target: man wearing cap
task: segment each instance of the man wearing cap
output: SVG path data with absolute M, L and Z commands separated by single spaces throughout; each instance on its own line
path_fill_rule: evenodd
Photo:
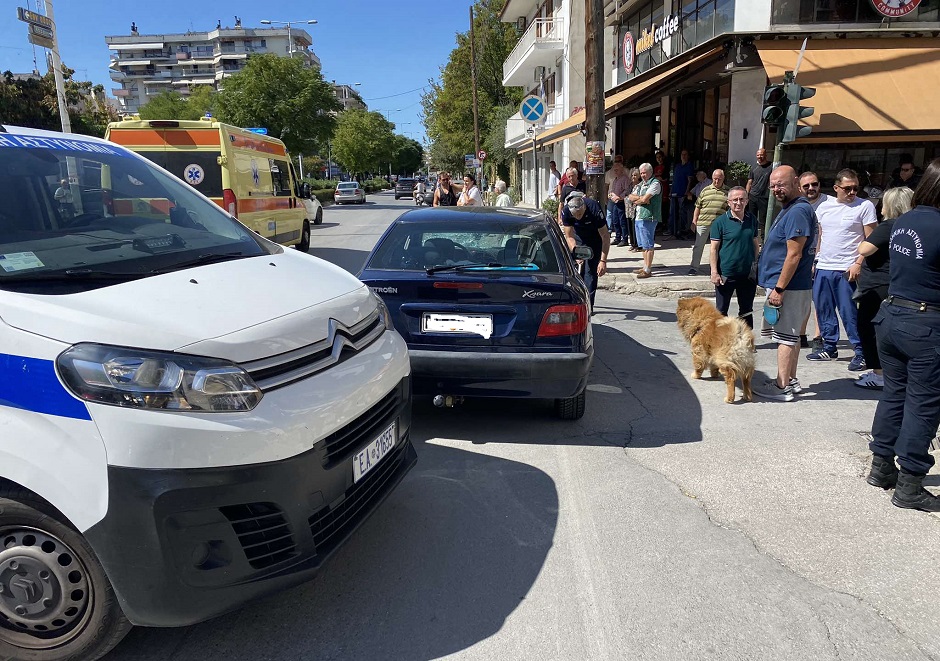
M 573 250 L 579 241 L 593 250 L 593 257 L 586 262 L 584 270 L 584 280 L 590 292 L 591 303 L 593 309 L 598 278 L 606 273 L 607 256 L 610 246 L 610 236 L 607 226 L 604 212 L 596 201 L 586 197 L 581 191 L 573 191 L 567 195 L 561 214 L 562 226 L 570 249 Z

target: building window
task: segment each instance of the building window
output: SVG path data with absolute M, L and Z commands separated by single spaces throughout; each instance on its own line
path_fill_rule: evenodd
M 911 22 L 937 22 L 940 18 L 940 0 L 923 0 L 917 8 L 900 18 L 888 19 L 875 10 L 870 0 L 773 0 L 772 15 L 773 24 L 843 23 L 848 24 L 856 23 Z

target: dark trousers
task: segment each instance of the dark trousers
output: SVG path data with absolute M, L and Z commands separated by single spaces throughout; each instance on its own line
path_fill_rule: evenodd
M 887 296 L 888 286 L 882 286 L 875 289 L 864 291 L 856 301 L 858 307 L 857 330 L 863 354 L 868 368 L 873 369 L 881 369 L 881 363 L 877 347 L 877 340 L 874 326 L 872 320 L 878 312 L 882 302 Z
M 876 410 L 872 427 L 872 441 L 869 446 L 874 454 L 884 457 L 897 457 L 899 466 L 913 475 L 925 475 L 935 463 L 928 450 L 940 424 L 940 312 L 920 312 L 884 303 L 873 320 L 876 330 L 878 348 L 883 370 L 884 388 Z
M 728 316 L 732 295 L 736 296 L 739 309 L 738 316 L 744 320 L 750 328 L 754 328 L 753 315 L 753 304 L 756 293 L 757 283 L 746 275 L 741 277 L 734 277 L 726 278 L 724 284 L 715 286 L 716 306 L 723 315 Z
M 856 286 L 850 282 L 844 271 L 817 269 L 813 283 L 813 302 L 816 308 L 816 313 L 819 326 L 819 332 L 824 341 L 824 349 L 830 352 L 836 350 L 840 334 L 838 316 L 841 319 L 849 340 L 853 346 L 857 355 L 861 355 L 862 351 L 857 328 L 858 307 L 852 299 Z
M 625 215 L 624 204 L 622 203 L 614 203 L 612 211 L 612 228 L 618 242 L 627 242 L 628 230 L 627 223 Z
M 625 217 L 625 221 L 627 225 L 627 228 L 630 246 L 634 247 L 634 248 L 638 247 L 637 243 L 636 234 L 636 224 L 635 217 Z
M 763 236 L 769 198 L 753 198 L 749 200 L 748 209 L 758 220 L 758 232 L 760 236 Z
M 593 257 L 582 265 L 582 277 L 590 293 L 590 298 L 592 309 L 594 308 L 595 296 L 597 288 L 598 278 L 597 274 L 601 257 L 601 246 L 591 246 L 594 251 Z
M 690 226 L 690 221 L 688 211 L 689 206 L 687 198 L 683 195 L 670 195 L 669 224 L 669 232 L 675 236 L 688 230 Z

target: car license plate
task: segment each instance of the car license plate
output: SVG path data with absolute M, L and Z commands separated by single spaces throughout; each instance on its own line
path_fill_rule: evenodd
M 355 483 L 368 473 L 378 462 L 394 448 L 397 442 L 397 421 L 388 426 L 379 436 L 353 457 L 353 479 Z
M 487 339 L 492 335 L 493 327 L 492 315 L 483 314 L 424 313 L 422 320 L 422 332 L 477 334 Z

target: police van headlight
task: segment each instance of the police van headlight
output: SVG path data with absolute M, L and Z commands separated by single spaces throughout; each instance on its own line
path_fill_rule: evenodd
M 99 403 L 133 408 L 167 410 L 182 412 L 225 412 L 248 411 L 257 406 L 263 394 L 245 370 L 227 361 L 210 358 L 93 344 L 77 344 L 57 357 L 58 370 L 67 387 L 81 399 Z
M 373 291 L 372 294 L 376 302 L 377 311 L 387 330 L 394 330 L 394 326 L 390 312 L 387 306 L 378 294 Z

